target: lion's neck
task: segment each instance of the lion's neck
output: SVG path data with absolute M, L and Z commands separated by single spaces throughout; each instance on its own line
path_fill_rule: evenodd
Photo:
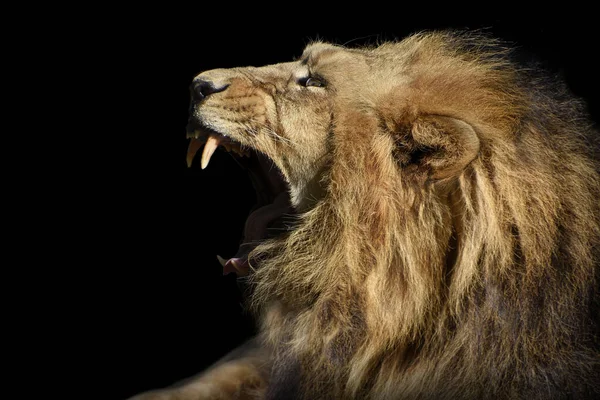
M 290 187 L 289 191 L 291 203 L 298 212 L 302 213 L 307 211 L 314 207 L 317 202 L 325 196 L 325 190 L 321 182 L 322 174 L 320 170 L 319 173 L 315 174 L 312 178 L 305 178 L 289 179 L 290 183 Z

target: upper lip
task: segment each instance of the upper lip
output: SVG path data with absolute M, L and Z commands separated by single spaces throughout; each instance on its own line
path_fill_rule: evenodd
M 198 119 L 194 117 L 190 117 L 186 126 L 186 138 L 191 139 L 200 139 L 204 141 L 208 138 L 209 135 L 214 134 L 225 138 L 231 141 L 228 135 L 222 132 L 216 130 L 208 126 Z
M 188 120 L 188 124 L 186 126 L 186 137 L 189 138 L 200 138 L 197 136 L 201 133 L 204 133 L 208 128 L 201 124 L 196 118 L 192 117 L 191 116 Z

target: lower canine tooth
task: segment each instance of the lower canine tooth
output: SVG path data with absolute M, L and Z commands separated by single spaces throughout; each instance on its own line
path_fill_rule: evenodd
M 227 260 L 224 259 L 218 255 L 217 254 L 217 258 L 222 267 L 225 267 Z

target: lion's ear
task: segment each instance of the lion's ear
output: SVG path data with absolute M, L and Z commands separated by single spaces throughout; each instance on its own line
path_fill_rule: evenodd
M 479 154 L 480 141 L 473 127 L 464 121 L 456 118 L 439 115 L 428 115 L 418 117 L 413 123 L 406 134 L 397 140 L 399 160 L 404 167 L 427 173 L 428 177 L 434 179 L 446 179 L 457 175 Z

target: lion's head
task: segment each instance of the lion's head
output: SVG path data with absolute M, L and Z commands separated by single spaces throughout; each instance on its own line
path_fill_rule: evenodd
M 262 312 L 264 339 L 273 349 L 277 362 L 272 372 L 282 382 L 300 376 L 299 392 L 311 397 L 429 398 L 443 394 L 463 398 L 492 396 L 538 396 L 541 387 L 583 395 L 598 389 L 598 323 L 597 308 L 600 182 L 590 127 L 580 107 L 563 86 L 530 69 L 521 68 L 510 62 L 510 50 L 490 39 L 475 35 L 440 32 L 415 35 L 402 41 L 371 48 L 350 49 L 320 42 L 309 45 L 298 60 L 266 67 L 211 70 L 194 78 L 188 137 L 192 138 L 188 160 L 204 145 L 201 163 L 204 168 L 218 145 L 234 151 L 237 159 L 251 170 L 260 203 L 246 222 L 245 241 L 237 255 L 223 263 L 243 276 L 249 272 L 254 289 L 253 302 Z

